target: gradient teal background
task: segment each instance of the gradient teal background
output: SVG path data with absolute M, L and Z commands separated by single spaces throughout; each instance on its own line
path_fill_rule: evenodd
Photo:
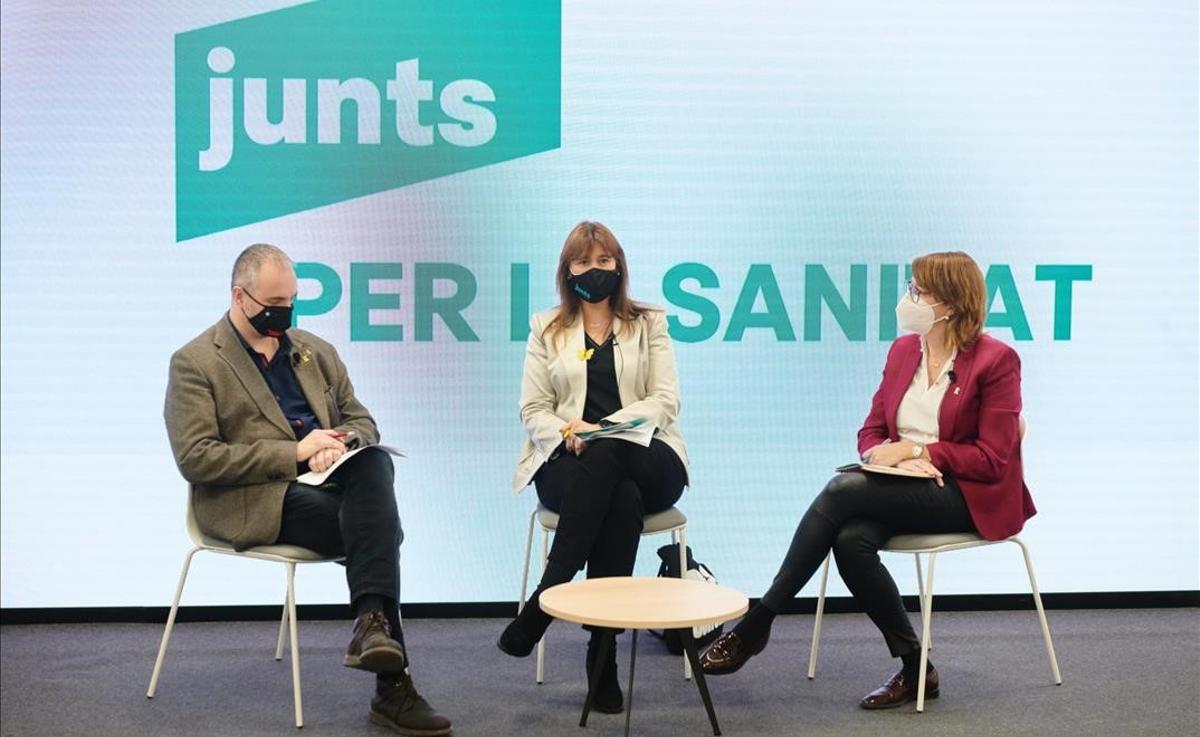
M 185 549 L 184 486 L 170 457 L 161 418 L 168 356 L 227 309 L 229 268 L 240 249 L 258 240 L 280 244 L 298 261 L 329 264 L 347 287 L 351 262 L 400 263 L 403 278 L 373 282 L 373 291 L 397 293 L 399 309 L 374 311 L 372 322 L 404 325 L 404 342 L 351 342 L 348 289 L 332 312 L 300 321 L 339 346 L 358 390 L 389 442 L 409 451 L 398 467 L 406 602 L 515 600 L 531 497 L 507 490 L 523 437 L 516 412 L 524 344 L 510 340 L 510 264 L 529 262 L 533 308 L 553 304 L 553 264 L 568 229 L 583 217 L 610 224 L 629 254 L 634 295 L 663 305 L 662 277 L 675 264 L 698 261 L 714 269 L 720 285 L 705 292 L 721 311 L 721 336 L 753 264 L 770 264 L 799 340 L 782 343 L 768 330 L 750 330 L 741 342 L 714 340 L 676 345 L 694 484 L 682 500 L 695 553 L 725 582 L 757 597 L 769 582 L 804 509 L 837 465 L 849 459 L 888 345 L 879 336 L 878 268 L 931 250 L 966 249 L 984 266 L 1010 265 L 1033 334 L 1030 341 L 993 329 L 1023 356 L 1027 480 L 1041 513 L 1026 527 L 1044 592 L 1172 590 L 1198 587 L 1198 505 L 1197 12 L 1194 2 L 1122 4 L 1011 2 L 566 2 L 562 8 L 561 145 L 556 150 L 175 243 L 175 34 L 287 6 L 249 0 L 198 5 L 8 2 L 2 6 L 0 356 L 0 535 L 3 607 L 165 605 Z M 479 294 L 464 314 L 480 340 L 459 343 L 437 322 L 432 342 L 413 342 L 413 273 L 420 262 L 460 263 L 476 276 Z M 821 264 L 844 292 L 852 263 L 868 266 L 868 341 L 848 341 L 826 315 L 820 341 L 802 339 L 808 264 Z M 277 570 L 206 559 L 194 568 L 185 604 L 278 603 Z M 1027 586 L 1013 552 L 992 549 L 958 555 L 938 570 L 941 593 L 1016 592 Z M 1071 340 L 1053 340 L 1053 284 L 1034 280 L 1038 264 L 1091 264 L 1093 279 L 1075 284 Z M 304 603 L 344 601 L 341 570 L 305 570 L 298 592 Z M 644 544 L 638 571 L 653 572 L 657 539 Z M 908 561 L 896 560 L 899 586 L 915 590 Z M 694 314 L 667 307 L 689 325 Z

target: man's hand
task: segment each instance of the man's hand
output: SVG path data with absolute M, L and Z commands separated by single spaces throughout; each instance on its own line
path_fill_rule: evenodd
M 567 450 L 574 453 L 578 456 L 582 453 L 585 447 L 586 443 L 577 437 L 575 433 L 599 430 L 600 426 L 596 424 L 586 422 L 581 419 L 576 419 L 567 423 L 563 430 L 564 441 Z
M 328 469 L 343 455 L 345 451 L 334 448 L 325 448 L 317 452 L 308 459 L 308 465 L 311 471 L 319 473 Z
M 324 450 L 337 450 L 339 456 L 346 451 L 346 447 L 335 431 L 317 428 L 313 430 L 297 444 L 296 455 L 297 462 L 307 462 L 318 452 Z
M 943 473 L 929 461 L 922 459 L 909 459 L 900 462 L 897 467 L 903 469 L 927 474 L 931 476 L 939 487 L 944 486 Z

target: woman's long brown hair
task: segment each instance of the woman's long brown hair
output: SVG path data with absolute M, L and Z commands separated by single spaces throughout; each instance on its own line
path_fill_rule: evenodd
M 574 325 L 581 312 L 581 298 L 569 287 L 570 265 L 574 260 L 586 256 L 594 244 L 599 244 L 603 251 L 614 259 L 621 277 L 616 291 L 608 300 L 615 317 L 627 324 L 648 312 L 650 308 L 631 299 L 628 292 L 629 270 L 624 251 L 614 234 L 603 224 L 591 221 L 582 221 L 571 230 L 565 241 L 560 256 L 556 276 L 556 285 L 560 300 L 560 311 L 546 327 L 544 334 L 552 338 L 565 329 Z

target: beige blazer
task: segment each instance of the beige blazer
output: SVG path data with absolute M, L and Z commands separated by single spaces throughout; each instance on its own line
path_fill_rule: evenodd
M 582 417 L 587 392 L 587 366 L 577 353 L 584 347 L 584 328 L 581 320 L 561 331 L 552 339 L 543 332 L 559 309 L 554 308 L 536 314 L 531 318 L 520 402 L 520 418 L 528 436 L 516 468 L 512 486 L 517 493 L 525 487 L 562 441 L 562 431 L 568 421 Z M 616 341 L 614 360 L 622 409 L 606 418 L 619 423 L 640 416 L 655 426 L 654 436 L 673 448 L 687 469 L 688 460 L 686 446 L 677 423 L 680 406 L 678 379 L 673 349 L 664 312 L 654 309 L 632 323 L 614 322 Z
M 163 416 L 174 456 L 183 477 L 194 485 L 193 505 L 198 525 L 205 534 L 231 542 L 237 550 L 275 542 L 279 533 L 284 493 L 298 472 L 295 435 L 262 375 L 226 316 L 172 355 Z M 365 407 L 356 398 L 345 367 L 333 346 L 305 330 L 289 329 L 294 370 L 302 390 L 321 427 L 355 432 L 353 445 L 379 442 L 377 426 Z

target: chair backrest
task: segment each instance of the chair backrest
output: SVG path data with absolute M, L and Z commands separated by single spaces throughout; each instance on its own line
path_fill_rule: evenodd
M 207 544 L 205 537 L 200 530 L 195 516 L 194 505 L 194 487 L 190 482 L 187 486 L 187 498 L 186 525 L 188 536 L 196 546 L 203 546 Z
M 1019 452 L 1024 476 L 1025 467 L 1024 448 L 1024 442 L 1027 434 L 1028 424 L 1024 414 L 1019 414 Z

